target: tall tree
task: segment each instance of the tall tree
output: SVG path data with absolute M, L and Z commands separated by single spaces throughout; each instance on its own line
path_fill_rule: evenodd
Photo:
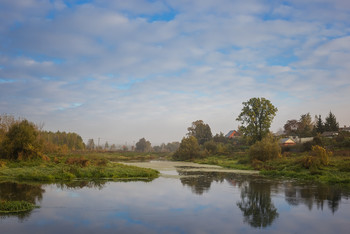
M 95 148 L 95 144 L 93 139 L 89 139 L 87 144 L 86 148 L 90 150 L 94 150 Z
M 203 120 L 198 120 L 193 122 L 192 121 L 192 126 L 188 128 L 188 136 L 193 136 L 197 139 L 198 143 L 202 145 L 203 144 L 207 141 L 211 140 L 212 138 L 212 133 L 209 125 L 204 123 Z
M 147 152 L 151 151 L 151 143 L 144 138 L 141 138 L 136 144 L 136 151 L 143 152 Z
M 321 115 L 317 116 L 316 114 L 315 118 L 316 126 L 315 124 L 315 129 L 316 133 L 318 133 L 322 134 L 324 131 L 324 124 L 322 120 Z
M 304 137 L 311 137 L 314 125 L 312 121 L 312 117 L 311 117 L 310 113 L 305 114 L 301 115 L 299 122 L 298 131 L 299 136 Z
M 176 160 L 186 160 L 195 158 L 199 156 L 200 154 L 199 155 L 200 148 L 197 139 L 193 136 L 189 136 L 186 138 L 184 137 L 181 142 L 178 150 L 174 153 L 173 158 Z
M 338 131 L 339 129 L 339 124 L 336 119 L 335 115 L 330 111 L 328 116 L 326 117 L 325 122 L 325 131 Z
M 284 130 L 285 134 L 289 135 L 292 134 L 296 134 L 297 130 L 299 126 L 299 122 L 297 120 L 293 119 L 292 120 L 288 120 L 284 126 Z
M 236 120 L 241 121 L 242 125 L 239 130 L 249 139 L 250 143 L 254 143 L 261 140 L 269 131 L 269 129 L 278 109 L 268 100 L 264 98 L 252 98 L 246 102 L 242 102 L 243 106 L 242 110 L 240 114 Z

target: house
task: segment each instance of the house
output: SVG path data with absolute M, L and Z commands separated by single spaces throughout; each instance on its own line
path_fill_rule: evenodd
M 327 137 L 331 138 L 337 136 L 338 136 L 338 132 L 330 131 L 325 131 L 327 132 L 323 132 L 321 136 L 323 137 Z
M 292 139 L 288 138 L 281 138 L 279 142 L 281 146 L 289 146 L 296 145 L 296 144 Z
M 227 138 L 231 138 L 229 139 L 233 138 L 238 137 L 241 135 L 235 130 L 230 130 L 232 131 L 228 131 L 230 132 L 224 136 Z
M 348 132 L 350 132 L 350 127 L 347 127 L 345 124 L 343 128 L 339 128 L 339 131 Z

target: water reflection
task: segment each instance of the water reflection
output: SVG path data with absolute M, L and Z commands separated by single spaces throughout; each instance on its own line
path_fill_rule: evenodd
M 264 228 L 271 225 L 273 222 L 279 215 L 276 208 L 271 199 L 271 184 L 261 181 L 253 181 L 245 182 L 241 188 L 241 201 L 237 202 L 237 206 L 239 207 L 243 214 L 244 218 L 244 222 L 255 228 Z
M 60 233 L 64 232 L 75 233 L 214 233 L 254 233 L 263 231 L 279 233 L 287 231 L 295 233 L 305 230 L 343 233 L 349 228 L 350 206 L 345 200 L 349 197 L 349 191 L 341 187 L 324 185 L 304 184 L 288 181 L 268 180 L 256 175 L 243 175 L 219 172 L 203 172 L 187 170 L 181 167 L 178 171 L 180 179 L 161 177 L 149 183 L 142 182 L 80 181 L 47 185 L 34 185 L 10 183 L 0 183 L 0 199 L 9 200 L 25 200 L 36 203 L 42 207 L 33 212 L 17 215 L 22 225 L 18 225 L 8 216 L 1 216 L 1 225 L 3 233 L 37 233 L 44 229 L 46 233 Z M 319 222 L 320 218 L 328 222 Z
M 181 183 L 185 186 L 186 186 L 190 187 L 192 192 L 198 195 L 201 195 L 206 192 L 209 192 L 212 182 L 216 182 L 221 183 L 223 182 L 227 175 L 223 173 L 215 172 L 191 172 L 183 170 L 178 170 L 178 174 L 181 176 L 180 179 Z
M 43 197 L 43 193 L 45 192 L 41 185 L 19 184 L 20 183 L 8 182 L 4 182 L 0 183 L 0 200 L 15 201 L 20 201 L 22 200 L 36 204 L 36 203 L 41 201 Z M 22 221 L 29 217 L 31 213 L 31 211 L 27 211 L 29 212 L 25 212 L 6 214 L 0 214 L 0 218 L 4 218 L 13 216 L 18 217 L 19 220 Z
M 253 175 L 250 176 L 226 173 L 214 172 L 187 171 L 183 168 L 176 170 L 180 176 L 180 180 L 183 186 L 189 187 L 194 194 L 201 195 L 205 193 L 209 193 L 212 183 L 222 183 L 226 180 L 231 185 L 240 189 L 240 199 L 236 204 L 242 213 L 244 222 L 255 228 L 265 228 L 272 225 L 279 216 L 278 207 L 273 203 L 272 195 L 277 194 L 283 194 L 288 205 L 293 206 L 305 205 L 311 211 L 315 205 L 318 209 L 323 210 L 326 205 L 333 214 L 339 209 L 341 199 L 349 199 L 349 192 L 340 186 L 321 185 L 309 184 L 300 184 L 296 182 L 288 182 L 276 180 L 269 180 Z
M 334 214 L 339 208 L 339 204 L 342 198 L 342 197 L 347 199 L 349 198 L 349 194 L 343 190 L 340 186 L 334 186 L 322 185 L 314 186 L 310 185 L 301 187 L 302 186 L 296 186 L 290 183 L 285 185 L 285 198 L 289 205 L 293 206 L 297 206 L 301 204 L 307 206 L 309 210 L 313 210 L 312 209 L 315 204 L 317 208 L 323 210 L 325 203 L 327 203 L 328 207 L 332 212 Z

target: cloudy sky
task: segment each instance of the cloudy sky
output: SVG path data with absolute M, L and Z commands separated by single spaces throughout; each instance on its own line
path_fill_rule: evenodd
M 77 132 L 85 139 L 100 137 L 102 142 L 132 144 L 144 137 L 155 145 L 163 142 L 180 141 L 193 121 L 200 119 L 209 124 L 214 134 L 236 129 L 239 123 L 235 120 L 242 108 L 242 103 L 253 97 L 264 97 L 270 100 L 279 110 L 270 130 L 277 131 L 289 119 L 299 119 L 300 115 L 310 112 L 312 116 L 320 114 L 324 117 L 332 110 L 341 126 L 350 124 L 350 0 L 247 0 L 243 1 L 227 0 L 90 0 L 0 0 L 0 112 L 26 118 L 36 123 L 44 123 L 44 130 Z

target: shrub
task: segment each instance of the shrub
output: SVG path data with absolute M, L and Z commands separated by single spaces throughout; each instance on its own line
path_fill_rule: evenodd
M 281 148 L 278 143 L 273 137 L 271 134 L 269 134 L 260 141 L 258 141 L 250 147 L 249 152 L 250 159 L 253 160 L 267 161 L 268 160 L 274 159 L 280 156 L 281 152 Z
M 1 143 L 2 145 L 2 155 L 8 159 L 21 160 L 26 159 L 39 158 L 42 156 L 41 153 L 42 143 L 39 139 L 37 130 L 34 124 L 27 121 L 28 120 L 24 120 L 20 122 L 13 124 L 9 129 Z
M 204 148 L 211 154 L 216 154 L 217 152 L 217 144 L 213 141 L 208 141 L 204 143 Z
M 90 165 L 90 161 L 89 160 L 82 157 L 78 158 L 68 158 L 65 163 L 69 165 L 76 165 L 82 167 L 86 167 Z
M 319 158 L 321 164 L 326 166 L 327 165 L 329 164 L 329 157 L 331 157 L 333 155 L 332 152 L 328 151 L 324 148 L 318 145 L 316 145 L 312 147 L 312 154 L 318 158 Z
M 321 163 L 320 159 L 314 156 L 304 156 L 301 161 L 303 167 L 307 169 L 311 169 L 313 168 L 315 169 L 320 167 Z
M 182 140 L 179 148 L 172 157 L 176 160 L 186 160 L 196 158 L 200 156 L 200 150 L 199 145 L 197 140 L 194 136 L 190 136 L 186 138 L 183 138 Z

